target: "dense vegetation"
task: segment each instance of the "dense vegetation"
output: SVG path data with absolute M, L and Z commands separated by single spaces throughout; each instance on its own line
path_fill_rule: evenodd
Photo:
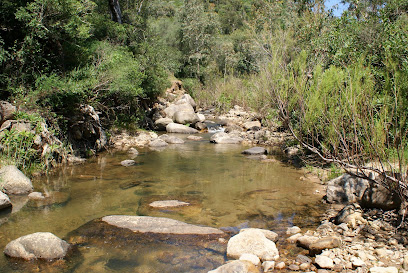
M 105 126 L 127 122 L 143 122 L 143 106 L 148 105 L 165 87 L 170 75 L 182 79 L 187 90 L 203 104 L 225 109 L 236 103 L 254 108 L 263 114 L 266 122 L 271 121 L 292 131 L 300 143 L 326 160 L 368 175 L 369 168 L 388 177 L 387 187 L 404 190 L 407 152 L 408 62 L 408 0 L 343 0 L 350 6 L 341 18 L 333 17 L 331 10 L 327 11 L 322 0 L 295 0 L 279 1 L 257 0 L 178 0 L 171 1 L 117 0 L 3 0 L 0 4 L 0 86 L 2 99 L 14 100 L 24 110 L 35 109 L 64 132 L 66 121 L 78 105 L 91 104 L 105 116 Z

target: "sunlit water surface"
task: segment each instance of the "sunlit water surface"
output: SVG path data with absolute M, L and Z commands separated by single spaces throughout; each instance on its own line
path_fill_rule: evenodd
M 139 149 L 140 154 L 135 158 L 138 165 L 129 167 L 121 166 L 120 161 L 131 158 L 125 152 L 104 153 L 84 164 L 61 169 L 54 175 L 34 180 L 35 190 L 43 192 L 57 192 L 54 205 L 30 201 L 25 198 L 14 198 L 15 206 L 12 213 L 4 214 L 0 220 L 0 247 L 3 248 L 8 242 L 21 236 L 40 231 L 52 232 L 61 238 L 69 239 L 69 233 L 93 219 L 113 214 L 158 216 L 171 218 L 194 224 L 221 228 L 230 232 L 237 232 L 240 228 L 249 227 L 266 228 L 282 234 L 287 227 L 296 225 L 305 229 L 317 226 L 322 209 L 319 195 L 315 195 L 316 184 L 306 180 L 299 180 L 303 173 L 293 167 L 277 162 L 264 162 L 240 154 L 246 147 L 239 145 L 223 145 L 208 143 L 208 135 L 201 141 L 188 141 L 180 145 L 172 145 L 161 151 Z M 99 244 L 83 244 L 78 247 L 80 254 L 67 261 L 59 261 L 49 264 L 34 262 L 21 262 L 9 259 L 1 255 L 0 262 L 0 272 L 206 272 L 225 262 L 225 246 L 184 246 L 168 244 L 147 244 L 135 242 L 119 247 L 110 241 Z M 175 199 L 191 203 L 188 207 L 162 210 L 152 209 L 147 205 L 153 201 Z

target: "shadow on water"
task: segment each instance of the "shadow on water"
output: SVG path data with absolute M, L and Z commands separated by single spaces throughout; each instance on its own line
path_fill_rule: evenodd
M 297 169 L 278 162 L 263 162 L 245 157 L 240 152 L 248 147 L 237 145 L 221 145 L 211 144 L 207 141 L 186 141 L 185 145 L 171 145 L 163 151 L 152 151 L 147 148 L 141 149 L 139 156 L 134 160 L 142 159 L 144 164 L 128 167 L 121 166 L 120 162 L 130 157 L 124 152 L 102 154 L 83 165 L 62 168 L 53 175 L 34 180 L 35 191 L 51 192 L 55 195 L 53 200 L 40 202 L 19 198 L 11 211 L 0 214 L 0 247 L 3 248 L 9 241 L 28 234 L 41 231 L 48 231 L 77 245 L 80 255 L 72 259 L 56 261 L 50 263 L 27 262 L 23 263 L 8 259 L 4 255 L 0 257 L 0 272 L 206 272 L 224 263 L 226 244 L 205 240 L 197 242 L 193 245 L 167 242 L 147 241 L 141 238 L 129 240 L 119 240 L 125 233 L 108 235 L 104 237 L 86 236 L 83 226 L 101 217 L 108 215 L 141 215 L 166 217 L 192 224 L 221 228 L 230 236 L 247 227 L 265 228 L 283 234 L 287 227 L 296 225 L 306 229 L 317 226 L 323 208 L 319 196 L 314 194 L 316 186 L 313 182 L 299 180 L 303 174 Z M 189 206 L 156 209 L 148 206 L 152 202 L 162 200 L 178 200 L 189 203 Z M 278 242 L 278 248 L 285 246 L 284 242 Z

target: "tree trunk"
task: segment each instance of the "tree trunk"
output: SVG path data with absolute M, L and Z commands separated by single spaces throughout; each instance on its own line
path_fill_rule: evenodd
M 121 24 L 122 22 L 122 16 L 120 7 L 119 0 L 108 0 L 109 2 L 109 7 L 111 15 L 112 20 Z

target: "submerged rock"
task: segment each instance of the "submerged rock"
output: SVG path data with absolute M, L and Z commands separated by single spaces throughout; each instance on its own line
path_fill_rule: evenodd
M 38 232 L 36 233 L 30 234 L 19 238 L 8 243 L 4 251 L 5 255 L 10 257 L 21 258 L 27 260 L 38 259 L 42 259 L 49 260 L 62 258 L 66 256 L 70 246 L 66 241 L 62 240 L 53 234 L 48 232 Z
M 127 167 L 131 166 L 136 165 L 136 161 L 134 160 L 124 160 L 119 163 L 123 166 Z
M 12 165 L 1 167 L 0 172 L 0 179 L 2 182 L 3 188 L 3 192 L 7 194 L 30 194 L 33 190 L 33 186 L 30 179 L 26 176 L 19 170 L 18 170 L 16 166 Z
M 168 144 L 163 140 L 159 138 L 157 139 L 156 139 L 150 142 L 149 146 L 153 148 L 164 147 L 168 146 Z
M 161 201 L 155 201 L 149 204 L 150 207 L 157 208 L 162 208 L 175 207 L 186 206 L 190 205 L 189 203 L 180 201 L 178 200 L 165 200 Z

